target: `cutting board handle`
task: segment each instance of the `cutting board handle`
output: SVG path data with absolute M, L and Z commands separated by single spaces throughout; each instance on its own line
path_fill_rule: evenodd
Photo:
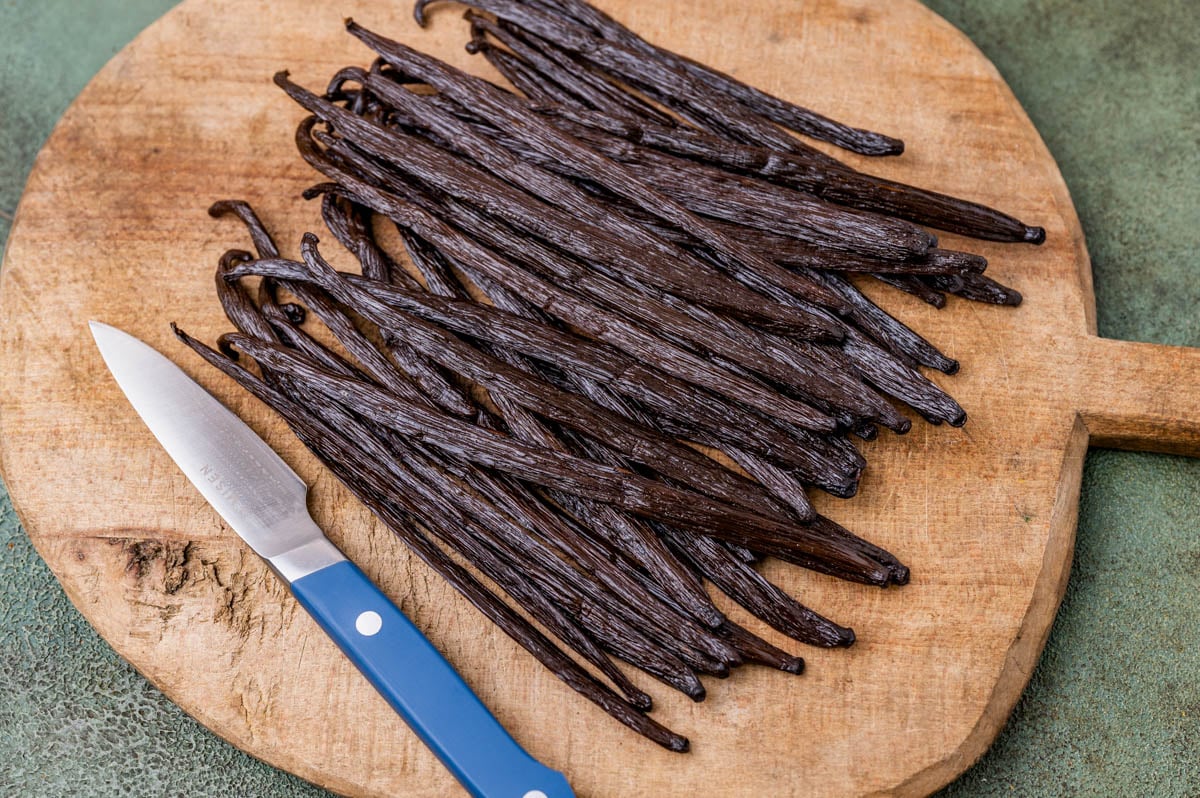
M 1200 456 L 1200 348 L 1180 347 L 1120 341 L 1089 336 L 1082 339 L 1074 382 L 1079 412 L 1089 432 L 1091 446 Z

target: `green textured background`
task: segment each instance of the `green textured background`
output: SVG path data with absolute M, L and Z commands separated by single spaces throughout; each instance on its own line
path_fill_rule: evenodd
M 990 753 L 941 796 L 1200 796 L 1200 461 L 1097 450 L 1089 454 L 1085 471 L 1077 556 L 1068 592 L 1040 666 L 1009 724 Z M 1000 68 L 1056 156 L 1078 207 L 1093 258 L 1101 334 L 1114 338 L 1200 346 L 1200 102 L 1200 13 L 1194 0 L 932 0 L 929 5 L 967 33 Z M 144 681 L 99 638 L 71 605 L 32 548 L 0 488 L 0 796 L 318 796 L 326 793 L 254 760 L 213 737 Z M 0 241 L 5 240 L 26 174 L 53 124 L 90 77 L 135 34 L 175 3 L 170 0 L 0 0 Z

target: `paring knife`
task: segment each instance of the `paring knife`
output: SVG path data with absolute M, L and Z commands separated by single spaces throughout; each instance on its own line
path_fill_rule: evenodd
M 289 585 L 292 593 L 355 665 L 473 796 L 480 798 L 574 798 L 564 775 L 537 762 L 512 738 L 423 634 L 328 540 L 307 511 L 307 487 L 291 468 L 249 427 L 162 354 L 140 340 L 109 325 L 91 321 L 90 328 L 108 368 L 143 421 L 202 495 L 259 556 Z

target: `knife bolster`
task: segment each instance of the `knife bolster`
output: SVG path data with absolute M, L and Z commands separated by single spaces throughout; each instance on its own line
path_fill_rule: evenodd
M 266 559 L 271 568 L 289 585 L 301 578 L 347 559 L 344 554 L 325 537 L 322 535 L 299 546 Z

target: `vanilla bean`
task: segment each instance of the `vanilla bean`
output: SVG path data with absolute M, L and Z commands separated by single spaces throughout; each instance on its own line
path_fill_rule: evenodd
M 1016 306 L 1022 302 L 1022 295 L 1015 290 L 1001 284 L 984 275 L 966 273 L 959 275 L 933 275 L 922 278 L 932 288 L 954 294 L 972 300 L 992 304 Z
M 324 463 L 424 561 L 445 578 L 483 613 L 573 688 L 596 703 L 624 724 L 671 750 L 681 752 L 688 749 L 688 741 L 649 718 L 589 674 L 549 640 L 422 535 L 411 523 L 388 504 L 375 497 L 389 494 L 389 486 L 380 479 L 374 465 L 343 437 L 344 432 L 335 432 L 298 405 L 254 377 L 249 372 L 177 330 L 180 339 L 210 363 L 223 371 L 285 416 L 296 433 L 321 456 Z M 423 519 L 437 513 L 422 512 L 419 500 L 414 515 Z
M 885 283 L 914 296 L 938 309 L 945 307 L 946 303 L 946 295 L 932 288 L 922 281 L 918 276 L 910 274 L 897 274 L 873 273 L 872 276 Z
M 550 492 L 552 500 L 573 514 L 584 534 L 615 548 L 630 561 L 646 569 L 656 580 L 653 584 L 663 590 L 663 597 L 682 613 L 698 619 L 711 627 L 723 623 L 723 616 L 713 605 L 699 583 L 671 554 L 642 520 L 623 514 L 606 505 L 587 501 L 563 492 Z M 410 235 L 413 240 L 410 249 L 432 292 L 444 297 L 465 299 L 470 295 L 465 286 L 459 283 L 447 258 L 429 243 Z M 565 449 L 551 431 L 519 405 L 508 400 L 504 395 L 493 392 L 492 397 L 500 407 L 511 428 L 524 433 L 525 441 Z M 532 373 L 540 373 L 534 365 L 523 361 L 519 354 L 497 347 L 492 354 Z
M 900 141 L 840 124 L 650 43 L 582 0 L 467 0 L 471 51 L 483 54 L 525 97 L 346 21 L 346 30 L 376 52 L 374 64 L 337 70 L 322 97 L 277 74 L 276 83 L 311 115 L 295 129 L 302 158 L 331 182 L 309 189 L 331 234 L 359 264 L 362 274 L 335 271 L 306 233 L 298 261 L 285 259 L 252 207 L 240 201 L 217 202 L 209 212 L 241 218 L 259 255 L 232 248 L 219 259 L 216 296 L 235 330 L 219 337 L 216 352 L 177 330 L 181 341 L 280 413 L 303 443 L 422 559 L 559 677 L 627 725 L 673 751 L 686 750 L 688 741 L 645 717 L 653 700 L 626 674 L 626 663 L 700 702 L 706 695 L 702 676 L 725 677 L 746 662 L 800 674 L 805 662 L 727 617 L 707 591 L 712 588 L 798 642 L 828 647 L 853 644 L 854 633 L 805 607 L 754 569 L 765 556 L 867 586 L 904 585 L 912 574 L 897 556 L 818 513 L 807 493 L 813 487 L 847 499 L 856 493 L 867 461 L 852 441 L 911 429 L 911 410 L 932 424 L 964 424 L 964 410 L 919 369 L 954 372 L 959 364 L 863 294 L 850 276 L 878 279 L 940 306 L 947 296 L 1015 306 L 1021 294 L 983 274 L 988 261 L 973 253 L 942 249 L 926 226 L 998 241 L 1041 243 L 1045 232 L 985 206 L 859 172 L 793 136 L 793 131 L 871 155 L 899 153 Z M 375 234 L 379 223 L 394 224 L 408 257 L 389 253 Z M 418 22 L 431 0 L 416 0 Z
M 449 161 L 430 146 L 391 127 L 391 139 L 383 130 L 316 98 L 282 78 L 276 79 L 295 100 L 336 125 L 344 137 L 353 134 L 352 142 L 389 164 L 477 206 L 482 192 L 490 195 L 486 207 L 512 225 L 538 235 L 588 260 L 612 263 L 616 272 L 661 286 L 691 300 L 721 308 L 736 315 L 780 326 L 802 336 L 830 336 L 833 332 L 799 309 L 779 308 L 695 261 L 688 267 L 675 261 L 686 261 L 688 256 L 633 225 L 622 224 L 571 183 L 529 162 L 522 161 L 475 134 L 467 124 L 389 80 L 365 73 L 359 77 L 369 89 L 389 102 L 411 122 L 431 127 L 442 139 L 454 142 L 455 148 L 514 184 L 545 200 L 550 206 L 538 203 L 495 178 L 464 163 Z M 618 174 L 616 165 L 601 159 L 611 174 Z M 593 246 L 581 247 L 590 238 L 595 240 Z M 594 173 L 596 180 L 609 179 Z M 652 265 L 643 263 L 653 255 Z
M 692 493 L 686 493 L 636 475 L 506 438 L 396 398 L 387 393 L 328 372 L 304 356 L 240 335 L 231 337 L 242 350 L 267 367 L 300 375 L 324 396 L 381 425 L 448 454 L 538 484 L 604 502 L 653 520 L 693 527 L 699 532 L 733 541 L 782 558 L 869 584 L 886 585 L 891 578 L 876 559 L 859 554 L 857 546 L 841 541 L 832 546 L 803 526 L 785 523 Z
M 604 672 L 629 695 L 636 706 L 642 707 L 648 705 L 648 696 L 635 690 L 631 693 L 627 682 L 622 682 L 623 676 L 602 657 L 597 657 L 597 653 L 588 647 L 586 637 L 579 639 L 572 626 L 561 627 L 562 619 L 558 618 L 551 605 L 543 605 L 530 596 L 541 596 L 535 591 L 530 591 L 521 581 L 505 571 L 504 563 L 514 561 L 514 556 L 508 548 L 504 550 L 510 552 L 508 556 L 488 557 L 487 553 L 490 549 L 472 549 L 472 561 L 481 567 L 513 596 L 518 598 L 525 597 L 523 603 L 531 613 L 550 628 L 559 628 L 566 635 L 564 639 L 575 640 L 573 647 Z M 346 322 L 335 322 L 333 329 L 337 332 L 342 343 L 361 357 L 370 349 L 369 344 Z M 377 356 L 367 354 L 367 362 L 374 365 L 369 370 L 372 375 L 386 383 L 390 382 L 387 372 L 389 367 L 385 364 L 383 366 Z M 419 460 L 413 460 L 418 456 L 413 452 L 409 452 L 404 462 L 426 474 L 426 479 L 431 477 L 436 481 L 441 479 Z M 463 495 L 448 484 L 441 481 L 434 489 L 439 496 Z M 306 350 L 311 352 L 314 348 L 321 351 L 321 347 L 296 330 L 294 334 L 293 340 L 303 339 L 306 343 Z M 480 504 L 472 503 L 469 517 L 481 520 L 491 516 L 485 512 L 480 512 Z M 465 522 L 464 517 L 458 516 L 451 519 L 465 532 L 469 532 L 473 527 Z M 528 566 L 532 561 L 527 554 L 516 557 L 527 564 L 525 574 L 529 574 Z M 694 691 L 694 685 L 686 680 L 678 684 L 686 685 L 686 689 Z M 485 535 L 485 539 L 492 542 L 485 544 L 492 546 L 497 545 L 494 538 Z M 493 522 L 490 528 L 497 529 L 503 525 L 503 521 Z M 325 351 L 322 361 L 328 362 L 332 354 Z M 568 605 L 577 600 L 579 596 L 571 594 L 572 598 L 566 600 Z M 338 369 L 339 374 L 353 374 L 349 369 Z M 321 318 L 328 318 L 330 313 L 329 309 L 325 308 Z M 518 507 L 518 518 L 528 519 L 526 515 L 521 513 Z M 511 500 L 505 505 L 511 510 L 514 506 Z M 533 523 L 538 528 L 545 529 L 545 524 Z M 469 474 L 477 479 L 474 484 L 478 484 L 479 474 Z M 540 559 L 544 563 L 546 559 L 544 552 Z M 447 540 L 447 535 L 443 532 L 440 536 Z M 448 517 L 444 511 L 439 517 Z M 511 495 L 503 494 L 507 498 L 511 499 Z M 605 563 L 599 562 L 601 569 Z M 533 601 L 533 606 L 529 606 L 529 601 Z M 480 557 L 485 558 L 481 565 Z M 361 343 L 354 340 L 361 339 Z M 544 517 L 539 518 L 544 521 Z
M 351 192 L 399 224 L 411 228 L 440 247 L 460 253 L 461 261 L 512 287 L 565 322 L 620 349 L 637 360 L 650 363 L 676 378 L 704 387 L 800 427 L 824 431 L 836 429 L 833 420 L 818 411 L 764 390 L 762 386 L 716 368 L 688 351 L 654 335 L 629 320 L 627 314 L 636 313 L 634 320 L 652 324 L 678 315 L 663 307 L 642 307 L 636 295 L 614 293 L 608 306 L 600 306 L 558 286 L 569 283 L 573 288 L 605 282 L 585 273 L 560 273 L 553 285 L 456 231 L 401 196 L 377 188 L 353 176 L 348 170 L 302 146 L 303 155 L 315 166 L 342 183 L 342 190 Z M 517 248 L 517 254 L 545 265 L 564 264 L 535 242 L 520 240 L 475 215 L 474 235 L 495 236 Z M 299 138 L 308 138 L 301 130 Z
M 731 141 L 701 130 L 678 126 L 663 126 L 649 120 L 637 120 L 592 109 L 571 107 L 569 103 L 558 105 L 542 103 L 531 107 L 574 135 L 596 146 L 599 134 L 618 137 L 632 143 L 707 163 L 721 168 L 809 192 L 837 204 L 880 213 L 979 239 L 1040 244 L 1045 241 L 1045 229 L 1027 225 L 1012 216 L 980 204 L 861 172 L 846 165 L 812 157 L 809 153 L 767 148 Z
M 577 140 L 547 122 L 523 106 L 519 98 L 498 91 L 494 86 L 368 31 L 350 22 L 346 29 L 403 71 L 414 73 L 445 94 L 465 105 L 482 109 L 494 114 L 499 123 L 509 125 L 509 129 L 530 143 L 590 173 L 593 180 L 607 189 L 694 236 L 703 244 L 755 267 L 763 263 L 761 256 L 740 242 L 715 230 L 682 206 L 648 187 L 621 165 L 579 144 Z
M 954 374 L 958 369 L 958 362 L 945 356 L 923 338 L 878 307 L 842 276 L 828 273 L 814 273 L 815 277 L 850 303 L 854 309 L 853 322 L 886 348 L 918 364 L 931 367 L 948 374 Z
M 574 25 L 517 2 L 505 0 L 471 0 L 470 6 L 489 12 L 521 29 L 523 35 L 544 50 L 554 48 L 569 52 L 603 72 L 625 82 L 692 123 L 741 140 L 788 150 L 806 150 L 829 161 L 833 160 L 808 147 L 770 122 L 750 112 L 737 101 L 711 91 L 687 72 L 615 43 L 603 40 Z M 415 12 L 419 25 L 424 23 L 424 2 L 417 2 Z
M 484 386 L 503 392 L 530 409 L 587 433 L 605 427 L 607 441 L 648 466 L 722 500 L 770 514 L 772 503 L 755 483 L 736 476 L 700 454 L 650 430 L 631 423 L 584 398 L 532 380 L 526 374 L 454 338 L 445 336 L 435 327 L 390 305 L 378 302 L 371 293 L 357 289 L 352 281 L 342 279 L 320 259 L 310 242 L 306 251 L 307 269 L 280 261 L 266 261 L 241 264 L 230 272 L 231 278 L 252 273 L 286 279 L 317 282 L 339 299 L 428 355 Z M 460 324 L 463 331 L 479 333 L 469 316 L 499 321 L 499 313 L 470 303 L 458 303 L 457 312 L 439 314 L 439 321 Z M 410 294 L 406 298 L 426 303 L 426 307 L 449 300 Z M 524 321 L 515 317 L 507 320 L 508 330 L 519 330 Z M 571 350 L 563 347 L 541 356 L 551 361 L 559 352 Z M 387 286 L 376 285 L 376 291 L 388 296 Z M 526 339 L 511 338 L 522 344 L 533 343 Z M 392 289 L 393 298 L 399 298 L 399 289 Z
M 468 51 L 474 54 L 482 54 L 491 65 L 520 92 L 527 98 L 537 103 L 555 104 L 580 102 L 579 98 L 572 95 L 557 83 L 535 73 L 529 65 L 513 54 L 495 47 L 485 40 L 473 40 L 467 44 Z
M 469 52 L 482 51 L 486 57 L 499 56 L 502 63 L 506 54 L 489 46 L 483 34 L 490 34 L 511 50 L 518 69 L 520 64 L 543 75 L 545 80 L 561 88 L 577 99 L 598 110 L 617 115 L 640 119 L 645 118 L 665 126 L 674 125 L 671 118 L 640 98 L 616 86 L 579 63 L 556 51 L 539 49 L 535 44 L 524 37 L 519 29 L 501 22 L 495 22 L 468 9 L 464 16 L 471 25 L 472 40 L 467 47 Z
M 337 241 L 357 258 L 361 265 L 363 274 L 374 279 L 396 283 L 410 289 L 420 289 L 419 283 L 380 247 L 373 234 L 370 210 L 342 196 L 327 193 L 322 199 L 322 219 Z M 261 257 L 279 257 L 275 255 Z
M 747 660 L 789 673 L 802 674 L 805 666 L 803 659 L 787 653 L 732 621 L 728 621 L 719 631 Z
M 809 523 L 816 518 L 816 513 L 808 499 L 802 486 L 789 473 L 752 453 L 741 450 L 730 446 L 726 451 L 730 457 L 752 477 L 757 480 L 773 495 L 777 497 L 793 510 L 798 518 Z
M 757 617 L 795 640 L 824 647 L 849 646 L 855 641 L 855 633 L 828 620 L 800 604 L 793 598 L 763 577 L 748 564 L 713 539 L 703 536 L 686 536 L 674 530 L 664 529 L 664 534 L 669 544 L 682 556 L 694 563 L 699 572 Z
M 735 99 L 748 109 L 792 130 L 864 155 L 900 155 L 904 150 L 904 142 L 878 133 L 848 126 L 815 112 L 763 92 L 711 67 L 652 44 L 584 0 L 564 0 L 553 7 L 558 13 L 589 28 L 597 35 L 641 53 L 648 59 L 656 59 L 691 74 L 697 84 Z M 437 0 L 416 0 L 423 14 L 423 7 Z

